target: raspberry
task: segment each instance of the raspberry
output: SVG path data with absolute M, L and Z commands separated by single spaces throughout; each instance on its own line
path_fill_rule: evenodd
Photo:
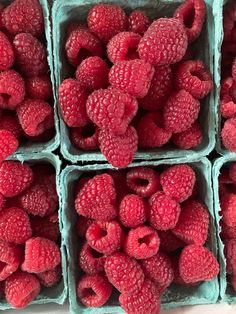
M 164 107 L 163 119 L 164 121 L 164 126 L 166 130 L 175 133 L 179 133 L 185 131 L 192 126 L 198 117 L 200 109 L 200 104 L 198 100 L 194 99 L 190 93 L 184 90 L 177 91 L 179 92 L 174 92 L 169 98 L 167 102 Z
M 25 93 L 25 86 L 24 81 L 20 74 L 13 70 L 10 70 L 6 71 L 0 72 L 0 109 L 3 108 L 1 109 L 15 110 L 21 103 L 24 99 Z
M 25 133 L 29 136 L 37 136 L 43 133 L 54 125 L 54 115 L 52 107 L 46 102 L 42 100 L 34 99 L 26 99 L 17 110 L 17 115 L 20 123 Z
M 0 162 L 1 162 L 8 157 L 14 153 L 17 149 L 19 144 L 17 139 L 13 134 L 12 132 L 5 130 L 0 130 Z
M 65 47 L 67 58 L 70 64 L 73 66 L 77 67 L 81 62 L 83 60 L 91 56 L 97 56 L 102 57 L 103 53 L 103 48 L 101 43 L 96 36 L 95 36 L 88 30 L 84 28 L 77 28 L 71 32 L 68 37 L 66 42 Z
M 0 240 L 17 244 L 22 244 L 24 243 L 31 237 L 32 233 L 30 222 L 28 215 L 22 209 L 14 207 L 9 208 L 5 209 L 4 210 L 0 212 Z
M 144 35 L 151 23 L 151 21 L 146 15 L 143 11 L 139 10 L 135 10 L 129 15 L 128 22 L 128 27 L 129 31 L 136 33 L 140 35 Z
M 139 42 L 141 38 L 141 36 L 135 33 L 131 32 L 121 32 L 114 36 L 109 42 L 107 46 L 107 53 L 108 57 L 111 62 L 115 63 L 119 61 L 126 61 L 136 59 L 138 59 L 138 54 L 137 50 Z
M 235 24 L 234 24 L 236 20 L 235 16 L 236 8 L 235 3 L 228 3 L 228 4 L 224 6 L 223 13 L 224 19 L 223 19 L 224 37 L 225 40 L 233 41 L 235 36 Z
M 89 245 L 95 250 L 105 255 L 109 255 L 117 251 L 119 251 L 122 246 L 124 238 L 124 234 L 122 229 L 118 222 L 114 221 L 109 221 L 111 222 L 96 222 L 91 224 L 88 228 L 86 234 L 86 238 L 88 242 Z
M 194 41 L 198 38 L 200 34 L 205 20 L 206 10 L 206 6 L 204 0 L 185 0 L 185 2 L 178 7 L 175 11 L 173 16 L 181 21 L 185 27 L 189 43 L 193 42 Z
M 178 164 L 180 165 L 175 165 L 170 167 L 164 171 L 162 173 L 160 177 L 160 182 L 162 187 L 165 194 L 179 202 L 182 202 L 188 199 L 192 194 L 193 190 L 196 180 L 196 176 L 194 171 L 189 165 L 185 164 Z
M 236 184 L 236 163 L 232 163 L 229 168 L 229 179 L 233 181 L 231 182 L 234 184 Z
M 153 148 L 160 147 L 164 145 L 168 142 L 171 137 L 171 132 L 167 131 L 163 128 L 163 116 L 161 112 L 150 112 L 143 115 L 138 124 L 137 129 L 139 140 L 139 146 L 145 148 Z
M 106 258 L 105 265 L 104 264 L 106 274 L 108 279 L 116 289 L 120 291 L 121 293 L 125 293 L 130 294 L 138 292 L 141 288 L 145 278 L 141 267 L 136 260 L 132 258 L 121 252 L 118 252 Z
M 0 210 L 1 212 L 4 208 L 6 203 L 6 200 L 2 194 L 0 192 Z
M 162 66 L 158 67 L 155 67 L 155 71 L 151 83 L 149 90 L 146 96 L 139 101 L 140 106 L 144 109 L 154 111 L 158 110 L 163 108 L 164 104 L 166 101 L 173 88 L 173 76 L 172 71 L 170 66 Z
M 121 91 L 119 91 L 113 88 L 108 89 L 101 89 L 93 92 L 88 98 L 86 105 L 88 115 L 91 120 L 99 127 L 103 129 L 111 132 L 116 135 L 120 135 L 125 133 L 129 124 L 133 118 L 136 114 L 138 107 L 137 101 L 131 96 Z
M 41 237 L 46 238 L 52 241 L 57 242 L 60 235 L 58 223 L 54 223 L 50 222 L 48 217 L 45 217 L 43 218 L 35 216 L 36 217 L 31 217 L 31 221 L 32 235 L 34 237 Z
M 71 79 L 65 79 L 59 87 L 59 101 L 62 115 L 65 122 L 68 126 L 73 127 L 80 127 L 85 126 L 88 122 L 88 118 L 86 112 L 86 103 L 88 95 L 86 91 L 82 89 L 78 81 Z
M 134 194 L 127 194 L 122 200 L 120 204 L 119 213 L 119 219 L 123 226 L 130 228 L 134 228 L 145 223 L 147 214 L 147 205 L 143 199 L 139 196 Z
M 88 228 L 93 222 L 93 220 L 82 216 L 79 216 L 77 222 L 76 227 L 78 235 L 80 238 L 84 238 Z
M 22 129 L 16 116 L 14 112 L 13 114 L 8 113 L 4 113 L 0 118 L 0 130 L 6 130 L 10 132 L 17 138 L 19 138 L 22 133 Z
M 220 96 L 222 100 L 225 96 L 231 97 L 229 98 L 233 101 L 235 101 L 236 99 L 236 95 L 235 91 L 236 87 L 236 83 L 233 79 L 232 77 L 229 77 L 225 79 L 221 82 L 221 85 Z
M 132 161 L 137 150 L 138 142 L 138 138 L 136 130 L 132 126 L 128 126 L 126 133 L 122 135 L 116 136 L 108 132 L 101 130 L 99 133 L 99 139 L 100 147 L 101 151 L 106 158 L 109 163 L 114 167 L 119 168 L 124 168 L 128 166 Z
M 7 302 L 13 306 L 15 308 L 24 308 L 39 295 L 40 291 L 40 285 L 39 281 L 36 276 L 33 275 L 19 270 L 6 279 L 5 286 L 5 294 Z
M 99 129 L 94 125 L 91 123 L 89 123 L 83 127 L 77 128 L 72 128 L 70 131 L 70 138 L 72 143 L 76 148 L 81 149 L 87 151 L 94 150 L 98 149 L 99 145 L 98 140 Z
M 112 177 L 106 174 L 100 174 L 102 175 L 97 175 L 88 181 L 78 194 L 75 200 L 75 208 L 78 214 L 90 218 L 101 221 L 107 221 L 111 220 L 115 218 L 117 214 L 115 206 L 116 194 Z
M 41 273 L 37 274 L 37 276 L 42 286 L 43 285 L 45 287 L 50 287 L 54 286 L 60 281 L 62 274 L 61 265 L 58 265 L 55 269 L 51 270 Z
M 90 274 L 96 274 L 104 271 L 105 256 L 95 250 L 86 243 L 83 246 L 79 255 L 79 265 L 80 267 L 85 273 Z
M 174 235 L 171 230 L 167 230 L 169 231 L 158 231 L 158 233 L 160 240 L 160 249 L 165 252 L 168 253 L 173 252 L 180 248 L 184 247 L 186 244 Z
M 227 95 L 226 95 L 221 99 L 220 104 L 220 112 L 223 117 L 227 119 L 236 117 L 236 104 L 233 100 L 231 96 Z
M 221 208 L 223 215 L 222 219 L 225 224 L 230 227 L 236 227 L 236 214 L 235 210 L 236 202 L 236 194 L 232 193 L 227 193 L 221 197 L 220 204 L 221 202 Z
M 196 201 L 189 200 L 184 203 L 181 209 L 181 213 L 178 221 L 176 226 L 172 231 L 175 235 L 185 242 L 189 244 L 195 244 L 202 245 L 206 242 L 208 233 L 209 221 L 209 214 L 207 210 L 206 206 Z
M 236 116 L 235 118 L 231 118 L 225 121 L 224 125 L 221 132 L 222 141 L 225 148 L 229 150 L 229 151 L 236 152 Z
M 173 134 L 171 140 L 176 146 L 182 149 L 192 149 L 196 147 L 202 143 L 203 135 L 200 124 L 197 122 L 195 122 L 191 127 L 186 130 L 182 132 Z
M 135 60 L 121 61 L 114 64 L 111 69 L 109 73 L 109 81 L 112 86 L 116 88 L 124 91 L 128 93 L 137 98 L 142 98 L 147 95 L 148 91 L 150 87 L 151 81 L 154 74 L 154 68 L 148 63 L 142 60 L 136 59 Z
M 111 4 L 97 4 L 91 8 L 88 14 L 87 18 L 87 22 L 90 30 L 95 34 L 102 40 L 105 42 L 108 42 L 110 38 L 121 32 L 126 30 L 127 24 L 127 18 L 125 13 L 121 7 L 117 5 Z
M 149 201 L 150 208 L 149 219 L 151 225 L 158 230 L 164 230 L 173 229 L 178 221 L 181 209 L 178 203 L 162 192 L 157 192 L 156 194 L 152 195 L 152 196 Z
M 197 245 L 193 244 L 185 247 L 182 252 L 180 256 L 179 263 L 179 269 L 181 278 L 187 283 L 195 283 L 201 281 L 209 281 L 218 275 L 219 271 L 219 265 L 213 253 L 208 250 L 202 246 Z
M 16 35 L 13 41 L 13 45 L 15 54 L 16 62 L 21 72 L 28 76 L 28 77 L 37 76 L 44 74 L 48 71 L 47 52 L 45 46 L 35 37 L 28 33 L 23 33 Z
M 83 275 L 80 279 L 77 286 L 77 295 L 79 299 L 85 306 L 90 307 L 99 307 L 105 304 L 108 300 L 110 296 L 112 291 L 112 287 L 104 275 L 96 274 L 94 275 Z
M 185 54 L 188 44 L 187 35 L 183 25 L 179 20 L 172 18 L 161 18 L 154 21 L 148 29 L 140 41 L 138 49 L 139 54 L 140 58 L 152 64 L 157 66 L 173 64 L 181 60 Z
M 0 262 L 1 266 L 0 275 L 0 281 L 4 280 L 16 271 L 20 264 L 21 260 L 21 252 L 20 247 L 19 247 L 14 244 L 5 242 L 0 240 Z
M 221 237 L 223 240 L 228 239 L 236 239 L 236 226 L 232 227 L 228 226 L 222 221 L 220 222 L 221 226 Z
M 47 100 L 51 98 L 52 96 L 52 86 L 51 81 L 49 75 L 41 75 L 43 76 L 38 76 L 26 79 L 26 91 L 29 98 Z
M 10 69 L 12 66 L 14 62 L 14 54 L 12 45 L 8 39 L 8 37 L 2 32 L 0 32 L 0 45 L 1 49 L 0 54 L 0 71 L 4 71 Z

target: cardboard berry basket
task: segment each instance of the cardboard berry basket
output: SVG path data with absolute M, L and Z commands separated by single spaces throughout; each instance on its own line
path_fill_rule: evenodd
M 58 209 L 59 219 L 59 225 L 61 236 L 61 254 L 62 274 L 62 278 L 60 282 L 57 286 L 49 288 L 43 288 L 40 293 L 40 294 L 31 304 L 41 304 L 52 303 L 63 304 L 67 297 L 67 289 L 68 291 L 67 282 L 67 270 L 66 253 L 65 244 L 63 236 L 62 220 L 60 206 L 59 204 L 59 211 Z M 8 159 L 11 160 L 17 160 L 21 162 L 26 162 L 32 165 L 43 163 L 48 163 L 52 165 L 55 169 L 56 173 L 56 184 L 58 196 L 60 191 L 59 178 L 61 163 L 60 158 L 50 153 L 45 152 L 40 154 L 19 154 Z M 0 299 L 0 310 L 6 310 L 12 308 L 4 299 Z
M 66 30 L 69 23 L 75 21 L 86 22 L 87 13 L 94 4 L 105 1 L 99 0 L 73 0 L 69 1 L 59 0 L 55 0 L 52 10 L 53 42 L 55 74 L 57 89 L 64 79 L 75 76 L 67 62 L 65 52 Z M 215 145 L 214 90 L 202 101 L 200 117 L 200 122 L 204 132 L 204 138 L 202 144 L 195 149 L 191 150 L 180 150 L 170 145 L 163 148 L 150 150 L 139 150 L 134 157 L 135 160 L 162 159 L 188 156 L 195 158 L 208 155 Z M 212 13 L 212 4 L 213 0 L 205 0 L 207 9 L 207 17 L 200 37 L 197 41 L 194 47 L 194 54 L 196 51 L 196 57 L 202 60 L 213 74 L 214 34 L 214 17 Z M 150 18 L 156 18 L 166 16 L 172 16 L 174 11 L 182 1 L 168 0 L 141 0 L 137 1 L 127 0 L 121 0 L 117 1 L 109 0 L 105 3 L 114 3 L 119 4 L 128 12 L 138 8 L 143 9 Z M 65 158 L 73 163 L 80 161 L 84 162 L 89 161 L 106 161 L 105 157 L 99 151 L 87 152 L 76 149 L 72 144 L 69 138 L 68 128 L 64 122 L 59 108 L 61 140 L 61 152 Z
M 124 313 L 118 303 L 118 298 L 117 294 L 113 294 L 106 305 L 100 308 L 85 308 L 76 297 L 76 284 L 80 274 L 78 264 L 78 249 L 81 243 L 79 243 L 76 228 L 77 214 L 74 207 L 74 188 L 80 177 L 87 172 L 99 173 L 112 168 L 108 165 L 74 166 L 67 166 L 62 172 L 60 176 L 62 216 L 65 241 L 68 259 L 68 282 L 69 292 L 70 310 L 72 314 L 81 313 Z M 207 245 L 217 257 L 217 245 L 214 213 L 213 208 L 213 195 L 211 181 L 211 164 L 205 157 L 200 159 L 187 161 L 182 159 L 172 159 L 159 161 L 139 162 L 132 163 L 128 168 L 133 168 L 139 166 L 146 166 L 159 167 L 165 165 L 170 165 L 182 163 L 187 163 L 191 165 L 195 171 L 197 176 L 197 180 L 200 188 L 199 199 L 206 204 L 209 210 L 210 218 L 210 226 Z M 177 285 L 172 285 L 163 296 L 162 303 L 162 308 L 170 308 L 196 304 L 208 304 L 217 302 L 219 295 L 219 283 L 217 277 L 209 282 L 205 282 L 193 287 L 184 287 Z

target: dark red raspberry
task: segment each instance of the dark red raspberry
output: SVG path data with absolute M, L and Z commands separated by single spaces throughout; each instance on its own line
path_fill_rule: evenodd
M 41 237 L 46 238 L 52 241 L 57 242 L 59 238 L 60 234 L 59 228 L 59 224 L 50 222 L 48 217 L 43 217 L 43 218 L 36 216 L 32 217 L 31 216 L 30 222 L 31 220 L 32 236 L 35 237 Z
M 50 99 L 52 96 L 52 86 L 51 81 L 49 75 L 41 75 L 43 76 L 39 76 L 28 78 L 26 80 L 26 92 L 29 98 L 46 100 Z
M 236 213 L 235 209 L 236 203 L 236 194 L 232 193 L 228 193 L 224 195 L 223 195 L 220 200 L 221 209 L 223 216 L 222 218 L 224 222 L 227 226 L 234 227 L 236 227 Z
M 197 122 L 195 122 L 190 128 L 182 132 L 173 134 L 171 140 L 176 146 L 182 149 L 191 149 L 196 147 L 202 143 L 203 135 L 200 124 Z
M 94 124 L 90 123 L 88 123 L 88 124 L 82 127 L 76 128 L 72 128 L 70 131 L 70 138 L 72 143 L 76 148 L 81 149 L 87 151 L 94 150 L 98 149 L 99 145 L 98 138 L 99 130 Z
M 138 138 L 136 130 L 131 126 L 129 126 L 126 131 L 123 135 L 116 136 L 111 133 L 101 130 L 99 133 L 99 139 L 100 147 L 101 151 L 111 165 L 116 168 L 124 168 L 128 166 L 132 161 L 137 150 L 138 142 Z
M 221 82 L 220 98 L 223 99 L 227 96 L 228 98 L 229 96 L 231 100 L 235 102 L 236 100 L 236 91 L 235 93 L 236 87 L 236 83 L 232 77 L 228 77 Z
M 22 129 L 17 118 L 14 111 L 10 113 L 4 113 L 0 118 L 0 130 L 6 130 L 10 132 L 17 138 L 19 138 L 22 133 Z
M 2 194 L 0 192 L 0 210 L 1 212 L 4 208 L 6 203 L 6 200 Z
M 77 222 L 76 227 L 78 235 L 80 238 L 84 238 L 88 228 L 93 222 L 93 220 L 82 216 L 79 216 Z
M 236 39 L 235 27 L 235 23 L 236 19 L 235 14 L 236 10 L 236 6 L 234 2 L 230 3 L 229 3 L 223 7 L 223 17 L 224 17 L 223 21 L 224 35 L 224 39 L 228 41 L 234 41 L 235 37 Z
M 236 239 L 228 239 L 230 240 L 225 240 L 224 254 L 225 254 L 227 270 L 228 275 L 229 274 L 235 274 L 236 272 Z
M 189 165 L 185 164 L 178 164 L 180 165 L 175 165 L 170 167 L 161 173 L 160 182 L 162 187 L 165 194 L 179 202 L 182 202 L 188 199 L 192 194 L 193 190 L 196 180 L 196 176 L 194 171 Z
M 154 21 L 148 29 L 140 41 L 138 49 L 140 58 L 152 64 L 157 66 L 173 64 L 181 60 L 185 54 L 187 48 L 188 42 L 187 35 L 183 25 L 179 20 L 172 18 L 161 18 Z
M 12 45 L 8 39 L 8 37 L 2 32 L 0 32 L 0 45 L 1 49 L 0 54 L 0 71 L 4 71 L 10 69 L 12 66 L 14 62 L 14 54 Z
M 136 59 L 138 59 L 138 54 L 137 50 L 139 42 L 141 38 L 141 36 L 135 33 L 131 32 L 121 32 L 114 36 L 109 42 L 107 46 L 107 53 L 108 57 L 111 62 L 115 63 L 119 61 L 126 61 Z
M 90 30 L 95 34 L 102 40 L 105 42 L 108 42 L 110 38 L 121 32 L 126 30 L 127 24 L 127 18 L 125 13 L 121 7 L 117 5 L 111 4 L 97 4 L 91 8 L 88 14 L 87 18 L 87 22 Z
M 95 250 L 86 243 L 85 243 L 82 248 L 79 255 L 79 265 L 80 267 L 85 273 L 90 274 L 95 274 L 99 273 L 104 272 L 104 267 L 105 259 L 107 258 L 100 253 Z
M 117 135 L 124 134 L 126 131 L 129 124 L 133 118 L 136 114 L 138 107 L 137 101 L 131 96 L 126 93 L 117 90 L 113 88 L 107 89 L 101 89 L 93 92 L 88 98 L 86 105 L 88 115 L 91 120 L 99 127 L 103 129 L 111 132 Z
M 45 287 L 51 287 L 56 285 L 60 280 L 62 276 L 62 272 L 61 265 L 58 265 L 55 269 L 51 270 L 41 273 L 37 274 L 37 276 L 39 280 L 41 285 Z
M 220 102 L 220 112 L 222 116 L 223 117 L 227 119 L 236 117 L 236 103 L 232 98 L 232 97 L 228 95 L 224 95 L 226 96 L 223 96 Z
M 221 228 L 221 234 L 220 234 L 222 239 L 224 240 L 227 239 L 236 239 L 236 226 L 232 227 L 231 227 L 227 225 L 222 221 L 220 222 Z
M 20 105 L 23 100 L 25 96 L 25 86 L 24 81 L 20 74 L 13 70 L 10 70 L 6 71 L 0 72 L 0 109 L 2 108 L 3 109 L 14 110 Z
M 143 11 L 139 10 L 135 10 L 129 15 L 128 22 L 128 27 L 129 31 L 142 35 L 146 32 L 151 23 L 151 21 L 146 15 Z
M 155 111 L 163 108 L 164 104 L 168 98 L 168 97 L 172 91 L 173 87 L 173 76 L 172 71 L 170 66 L 162 66 L 158 67 L 155 67 L 155 71 L 151 83 L 149 90 L 146 96 L 139 101 L 140 106 L 145 109 L 148 110 Z
M 143 98 L 147 94 L 150 87 L 151 81 L 154 74 L 154 68 L 148 63 L 142 60 L 136 59 L 135 60 L 123 61 L 118 62 L 113 65 L 109 73 L 109 81 L 112 86 L 116 88 L 124 91 L 137 98 Z
M 230 151 L 235 152 L 236 152 L 236 116 L 235 118 L 231 118 L 225 121 L 225 122 L 222 129 L 221 134 L 223 145 L 226 146 L 224 147 Z
M 21 251 L 20 247 L 14 244 L 6 242 L 0 240 L 0 262 L 1 266 L 0 273 L 0 280 L 2 281 L 4 280 L 17 270 L 20 264 L 21 260 Z
M 77 287 L 77 296 L 78 298 L 85 306 L 90 307 L 99 307 L 105 304 L 108 300 L 110 296 L 112 291 L 112 287 L 105 276 L 100 274 L 90 275 L 86 275 L 88 274 L 82 276 L 79 281 Z
M 11 155 L 17 150 L 19 143 L 17 139 L 13 134 L 12 132 L 5 130 L 0 130 L 0 162 L 1 162 Z
M 174 235 L 171 230 L 167 230 L 169 231 L 158 231 L 158 233 L 160 240 L 160 249 L 165 252 L 168 253 L 174 252 L 175 251 L 180 248 L 184 247 L 186 244 Z
M 105 265 L 104 264 L 106 274 L 108 279 L 116 289 L 122 293 L 132 294 L 138 292 L 141 288 L 145 278 L 141 267 L 136 260 L 121 252 L 118 252 L 106 258 Z

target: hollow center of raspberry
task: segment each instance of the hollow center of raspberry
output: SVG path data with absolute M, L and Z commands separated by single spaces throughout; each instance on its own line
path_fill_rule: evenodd
M 133 60 L 138 58 L 137 47 L 129 47 L 129 48 L 126 55 L 126 59 L 129 60 Z
M 149 234 L 143 237 L 138 239 L 138 241 L 140 245 L 142 244 L 146 244 L 148 247 L 151 242 L 153 238 L 153 235 L 151 234 Z
M 204 74 L 199 71 L 193 71 L 191 72 L 192 76 L 193 76 L 197 77 L 199 80 L 204 81 L 206 80 L 205 76 L 203 75 Z
M 1 102 L 4 104 L 8 104 L 9 100 L 11 97 L 9 94 L 2 93 L 0 94 Z
M 195 10 L 193 5 L 191 5 L 188 9 L 188 11 L 184 14 L 183 18 L 184 22 L 184 24 L 187 28 L 191 29 L 193 25 L 195 17 Z
M 6 266 L 7 264 L 1 261 L 0 262 L 0 274 Z
M 144 179 L 138 178 L 135 180 L 135 184 L 138 186 L 144 186 L 142 187 L 148 186 L 149 182 L 147 179 Z
M 95 127 L 91 124 L 89 124 L 85 126 L 82 130 L 82 137 L 84 138 L 88 138 L 93 136 L 95 132 Z
M 92 249 L 91 252 L 93 257 L 95 258 L 99 258 L 103 256 L 103 254 L 96 251 L 97 250 Z
M 107 230 L 101 228 L 99 231 L 99 236 L 98 234 L 99 238 L 103 238 L 103 237 L 107 236 Z
M 92 288 L 85 288 L 83 291 L 83 297 L 87 298 L 88 297 L 92 297 L 96 296 L 96 294 Z

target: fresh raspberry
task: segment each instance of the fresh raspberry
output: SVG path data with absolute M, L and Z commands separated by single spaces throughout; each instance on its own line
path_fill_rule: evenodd
M 6 200 L 2 194 L 0 192 L 0 210 L 1 212 L 4 208 L 6 203 Z
M 63 81 L 59 87 L 59 100 L 62 116 L 66 124 L 71 127 L 80 127 L 85 126 L 88 122 L 88 118 L 86 112 L 86 103 L 88 95 L 86 91 L 81 87 L 78 81 L 69 78 Z
M 224 223 L 228 226 L 231 227 L 236 227 L 236 213 L 235 209 L 236 203 L 236 194 L 232 193 L 227 193 L 221 197 L 220 203 L 223 216 L 222 218 Z
M 146 15 L 143 11 L 139 10 L 135 10 L 129 15 L 128 22 L 128 27 L 129 31 L 136 33 L 142 36 L 147 30 L 151 23 L 151 21 Z
M 119 136 L 116 136 L 108 132 L 101 130 L 99 133 L 99 139 L 100 147 L 101 151 L 111 165 L 116 168 L 126 168 L 132 161 L 137 150 L 138 142 L 138 138 L 136 130 L 131 126 L 129 126 L 124 134 Z
M 6 71 L 0 72 L 0 109 L 3 108 L 1 109 L 15 110 L 21 103 L 24 99 L 25 95 L 25 86 L 24 81 L 20 74 L 13 70 L 10 70 Z
M 221 228 L 221 234 L 220 234 L 222 239 L 224 240 L 227 239 L 236 239 L 236 226 L 232 227 L 228 226 L 222 221 L 220 222 Z
M 170 139 L 172 134 L 168 131 L 163 128 L 163 116 L 161 112 L 150 112 L 145 114 L 144 114 L 142 118 L 140 120 L 137 126 L 137 129 L 139 141 L 139 146 L 147 149 L 148 148 L 152 148 L 161 147 L 167 143 Z
M 39 295 L 40 291 L 40 285 L 39 281 L 36 276 L 33 275 L 19 270 L 6 279 L 5 286 L 5 295 L 7 302 L 13 306 L 15 308 L 24 308 Z
M 115 63 L 119 61 L 126 61 L 136 59 L 138 59 L 138 54 L 137 50 L 139 42 L 141 38 L 141 36 L 135 33 L 131 32 L 121 32 L 114 36 L 109 42 L 107 46 L 107 53 L 108 57 L 111 62 Z
M 196 147 L 201 144 L 203 137 L 203 135 L 201 127 L 199 123 L 197 122 L 195 122 L 191 127 L 186 130 L 182 132 L 173 134 L 171 140 L 176 146 L 182 149 L 192 149 Z
M 112 287 L 105 276 L 100 274 L 90 275 L 86 275 L 88 274 L 82 276 L 79 281 L 77 287 L 77 296 L 79 299 L 85 306 L 90 307 L 99 307 L 105 304 L 108 300 L 110 296 L 112 291 Z
M 39 76 L 28 78 L 26 80 L 26 92 L 29 98 L 37 99 L 41 99 L 46 101 L 52 97 L 52 86 L 51 82 L 50 77 L 49 75 L 41 75 L 43 76 Z
M 135 60 L 123 61 L 118 62 L 113 65 L 109 73 L 109 81 L 112 86 L 116 88 L 124 91 L 137 98 L 142 98 L 147 95 L 148 91 L 150 87 L 151 81 L 154 74 L 154 68 L 148 63 L 142 60 L 136 59 Z
M 188 42 L 187 35 L 183 24 L 178 20 L 174 18 L 161 18 L 154 21 L 148 29 L 140 41 L 138 49 L 140 58 L 156 66 L 167 65 L 175 63 L 181 60 L 185 54 L 187 48 Z
M 115 207 L 116 193 L 113 180 L 111 176 L 107 174 L 100 174 L 102 175 L 97 175 L 88 181 L 78 194 L 75 200 L 75 208 L 78 214 L 90 218 L 101 221 L 108 221 L 113 219 L 117 216 L 117 211 Z
M 185 164 L 178 164 L 180 165 L 175 165 L 170 167 L 164 171 L 162 173 L 160 177 L 160 182 L 162 187 L 165 194 L 179 202 L 182 202 L 188 199 L 192 194 L 193 190 L 196 180 L 196 176 L 194 171 L 189 165 Z
M 153 169 L 146 167 L 137 167 L 128 171 L 127 176 L 127 184 L 130 189 L 142 197 L 149 197 L 151 196 L 160 189 L 160 177 L 158 173 Z
M 236 116 L 235 118 L 231 118 L 225 121 L 225 122 L 222 129 L 221 134 L 223 144 L 227 150 L 234 152 L 236 152 Z
M 66 42 L 65 47 L 67 58 L 69 62 L 72 66 L 77 67 L 81 62 L 83 60 L 91 56 L 97 56 L 102 57 L 103 53 L 103 48 L 101 43 L 98 38 L 94 35 L 88 30 L 84 28 L 77 28 L 71 32 L 68 37 Z
M 0 275 L 0 281 L 4 280 L 16 271 L 20 264 L 21 260 L 21 252 L 20 247 L 19 247 L 14 244 L 5 242 L 0 240 L 0 262 L 1 266 Z
M 162 192 L 156 192 L 149 200 L 150 209 L 149 218 L 150 223 L 155 229 L 160 230 L 164 230 L 173 229 L 178 221 L 181 209 L 179 204 L 173 199 L 166 195 Z
M 0 162 L 1 162 L 5 159 L 11 155 L 17 150 L 19 143 L 17 139 L 13 134 L 12 132 L 5 130 L 0 130 Z
M 102 40 L 107 43 L 112 37 L 121 32 L 126 30 L 127 24 L 127 18 L 125 13 L 121 7 L 117 5 L 111 4 L 97 4 L 91 8 L 88 14 L 87 18 L 87 22 L 90 30 Z
M 123 226 L 130 228 L 134 228 L 139 226 L 145 223 L 147 214 L 147 205 L 143 199 L 139 196 L 134 194 L 127 194 L 122 200 L 120 204 L 119 211 L 119 219 Z
M 224 17 L 223 22 L 224 34 L 224 38 L 225 40 L 234 41 L 235 37 L 236 38 L 235 30 L 235 26 L 236 16 L 235 18 L 236 7 L 235 3 L 229 3 L 223 7 L 223 15 Z
M 222 99 L 227 96 L 234 102 L 236 102 L 236 91 L 235 93 L 236 87 L 236 83 L 233 79 L 232 77 L 227 77 L 226 79 L 222 80 L 221 84 L 220 97 Z
M 90 123 L 88 123 L 88 124 L 82 127 L 76 128 L 72 128 L 70 131 L 70 138 L 72 143 L 76 148 L 81 149 L 87 151 L 94 150 L 98 149 L 99 145 L 98 138 L 99 130 L 94 124 Z
M 232 66 L 232 76 L 235 82 L 236 80 L 236 58 L 235 56 Z
M 179 133 L 185 131 L 192 126 L 192 125 L 197 119 L 199 114 L 200 108 L 200 104 L 198 100 L 193 98 L 191 94 L 185 90 L 181 90 L 177 92 L 174 92 L 169 98 L 167 102 L 164 107 L 164 111 L 163 115 L 164 125 L 165 129 L 173 133 Z
M 88 228 L 93 222 L 93 220 L 82 216 L 79 216 L 77 222 L 76 227 L 78 236 L 81 238 L 84 238 Z
M 181 208 L 181 213 L 178 221 L 176 226 L 172 231 L 176 236 L 185 242 L 189 244 L 193 244 L 204 245 L 207 239 L 209 223 L 209 214 L 207 210 L 206 206 L 196 201 L 188 200 L 183 205 Z
M 236 102 L 234 102 L 231 96 L 227 95 L 223 96 L 220 102 L 220 112 L 223 118 L 229 119 L 227 118 L 232 118 L 236 117 Z
M 17 115 L 20 123 L 25 133 L 29 136 L 36 136 L 40 135 L 50 128 L 54 126 L 54 117 L 53 108 L 46 102 L 42 100 L 34 99 L 26 99 L 17 110 Z
M 10 132 L 17 138 L 19 138 L 22 133 L 22 129 L 16 116 L 14 112 L 10 112 L 12 113 L 4 113 L 0 118 L 0 130 L 6 130 Z
M 117 135 L 124 134 L 126 131 L 129 124 L 133 118 L 136 114 L 138 107 L 137 101 L 131 96 L 126 93 L 117 90 L 113 88 L 107 89 L 101 89 L 93 92 L 88 98 L 86 105 L 88 115 L 91 120 L 99 127 L 103 129 L 111 132 Z
M 108 279 L 116 289 L 122 293 L 126 293 L 130 294 L 138 292 L 141 288 L 145 278 L 141 267 L 136 260 L 121 252 L 117 252 L 112 255 L 106 258 L 105 265 L 104 264 L 106 274 Z
M 22 209 L 14 207 L 9 208 L 5 209 L 4 210 L 0 212 L 0 239 L 7 242 L 11 242 L 17 244 L 22 244 L 24 243 L 31 237 L 32 233 L 30 222 L 28 215 Z
M 185 0 L 185 2 L 178 7 L 175 11 L 173 16 L 181 21 L 185 27 L 189 43 L 193 42 L 194 41 L 198 38 L 200 34 L 205 20 L 206 10 L 206 6 L 204 0 Z
M 95 250 L 105 255 L 109 255 L 115 252 L 120 250 L 122 246 L 124 238 L 124 234 L 122 229 L 118 222 L 114 221 L 109 221 L 111 222 L 95 222 L 90 225 L 87 230 L 86 234 L 86 238 L 88 242 L 89 245 Z
M 193 244 L 185 247 L 182 252 L 180 256 L 179 263 L 179 269 L 181 278 L 183 279 L 185 283 L 195 283 L 201 281 L 209 281 L 218 275 L 219 271 L 219 265 L 215 257 L 212 252 L 202 246 L 197 245 Z
M 105 259 L 107 258 L 100 253 L 95 250 L 90 246 L 86 243 L 85 243 L 82 248 L 79 255 L 79 265 L 80 267 L 85 273 L 90 274 L 95 274 L 99 273 L 104 272 L 104 267 Z
M 158 231 L 158 233 L 160 240 L 160 249 L 165 252 L 168 253 L 174 252 L 175 251 L 180 248 L 184 247 L 186 244 L 174 235 L 171 230 L 167 230 L 169 231 Z
M 233 181 L 231 182 L 234 184 L 236 184 L 236 164 L 235 162 L 231 164 L 229 168 L 229 179 Z
M 37 276 L 39 280 L 41 285 L 45 287 L 51 287 L 56 285 L 60 280 L 62 276 L 62 272 L 61 265 L 58 265 L 56 268 L 42 273 L 37 274 Z
M 12 66 L 14 62 L 14 54 L 12 45 L 8 39 L 8 37 L 2 32 L 0 32 L 0 45 L 1 49 L 0 54 L 0 71 L 4 71 L 10 69 Z
M 33 218 L 32 216 L 30 222 L 31 220 L 32 236 L 35 237 L 41 237 L 46 238 L 52 241 L 57 242 L 60 235 L 58 223 L 54 223 L 50 222 L 48 217 L 43 217 L 43 218 L 35 216 Z
M 164 105 L 167 99 L 173 88 L 173 76 L 172 71 L 170 66 L 162 66 L 158 67 L 155 67 L 155 71 L 151 83 L 149 90 L 146 96 L 139 101 L 140 106 L 145 109 L 148 110 L 155 111 L 163 108 Z

